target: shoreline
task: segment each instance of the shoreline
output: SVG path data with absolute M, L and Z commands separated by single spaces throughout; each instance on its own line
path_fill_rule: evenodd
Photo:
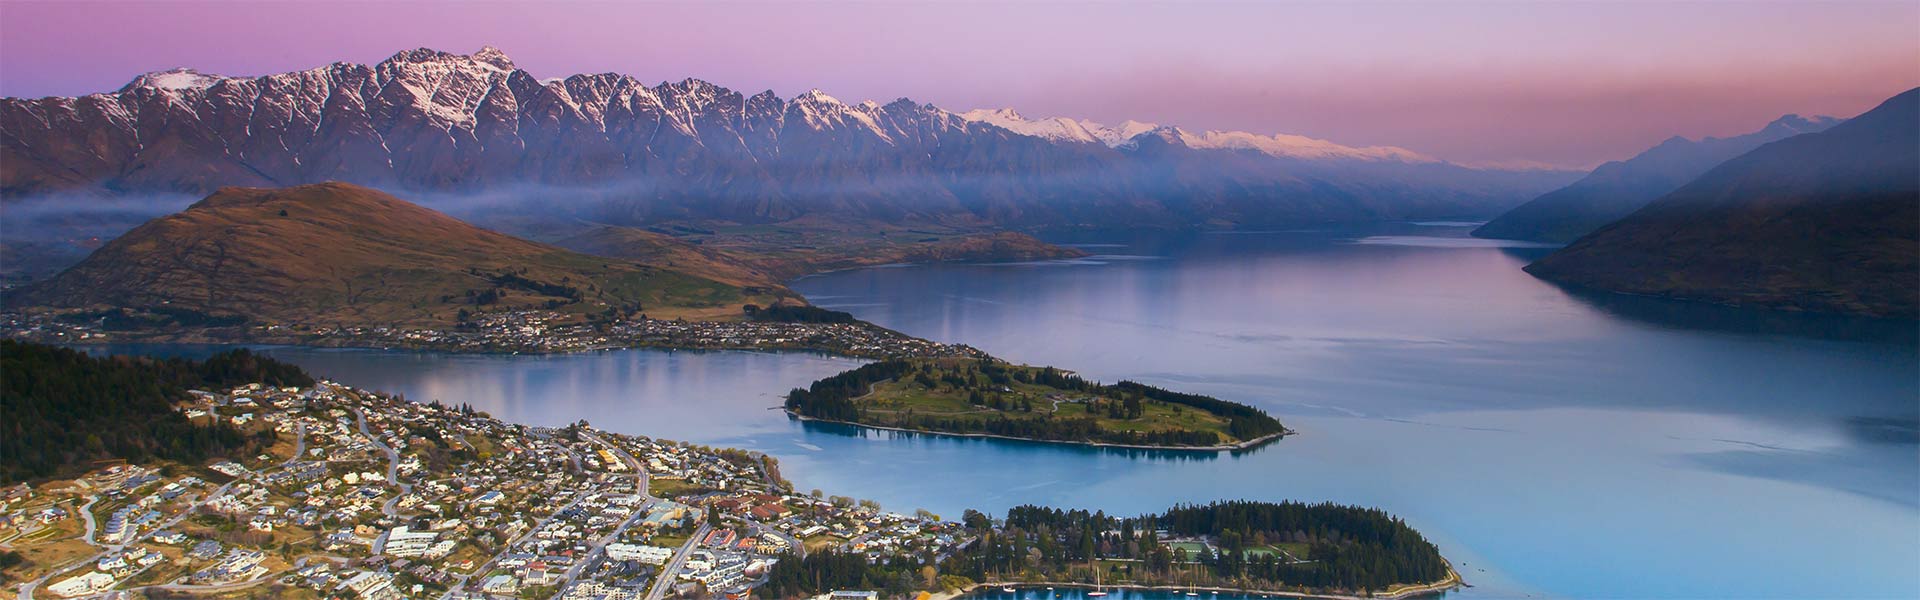
M 1449 565 L 1447 577 L 1435 582 L 1407 586 L 1397 590 L 1390 589 L 1374 593 L 1354 594 L 1274 591 L 1211 586 L 1149 585 L 1139 584 L 1109 584 L 1098 587 L 1144 591 L 1171 591 L 1190 590 L 1226 594 L 1255 595 L 1305 600 L 1398 600 L 1447 592 L 1465 585 L 1464 579 Z M 983 588 L 1012 587 L 1018 590 L 1027 590 L 1038 586 L 1089 589 L 1097 586 L 1081 582 L 1038 581 L 1034 582 L 977 582 L 963 589 L 930 594 L 930 600 L 955 600 L 966 597 Z
M 948 432 L 912 429 L 806 416 L 784 407 L 774 407 L 786 413 L 792 418 L 803 421 L 847 425 L 869 429 L 964 438 L 989 439 L 1086 446 L 1100 448 L 1207 453 L 1236 452 L 1252 450 L 1298 433 L 1292 429 L 1236 443 L 1210 446 L 1165 446 L 1072 440 L 1060 440 L 1011 436 L 997 434 Z
M 633 344 L 603 344 L 565 349 L 516 349 L 506 348 L 472 349 L 425 344 L 389 344 L 363 343 L 335 338 L 301 341 L 272 337 L 244 338 L 222 338 L 160 335 L 148 337 L 111 339 L 47 340 L 22 336 L 0 336 L 11 339 L 66 346 L 99 346 L 147 344 L 164 345 L 251 346 L 359 350 L 428 352 L 456 355 L 526 355 L 537 356 L 579 354 L 617 350 L 646 350 L 712 352 L 798 353 L 859 360 L 886 360 L 881 356 L 845 353 L 819 347 L 801 346 L 706 346 L 637 343 Z

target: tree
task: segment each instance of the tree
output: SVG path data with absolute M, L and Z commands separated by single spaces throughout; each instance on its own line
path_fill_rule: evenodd
M 992 518 L 974 509 L 966 509 L 963 513 L 962 518 L 962 522 L 965 527 L 976 532 L 982 532 L 988 530 L 992 527 Z

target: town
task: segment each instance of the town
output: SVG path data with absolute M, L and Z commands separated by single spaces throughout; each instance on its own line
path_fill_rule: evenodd
M 274 324 L 181 330 L 143 325 L 121 315 L 0 312 L 0 336 L 49 343 L 97 343 L 139 341 L 225 342 L 348 347 L 401 348 L 454 352 L 557 353 L 636 347 L 684 349 L 809 351 L 865 359 L 958 357 L 987 358 L 987 353 L 963 344 L 945 344 L 907 335 L 866 322 L 820 323 L 740 320 L 696 321 L 653 319 L 641 316 L 586 323 L 551 310 L 516 310 L 478 314 L 454 328 Z
M 876 560 L 932 564 L 974 541 L 963 526 L 923 511 L 907 514 L 885 511 L 873 502 L 792 490 L 770 456 L 599 431 L 584 422 L 557 429 L 505 423 L 465 406 L 419 403 L 323 381 L 309 388 L 250 386 L 197 392 L 177 409 L 195 421 L 224 420 L 244 429 L 275 431 L 273 444 L 256 457 L 205 464 L 108 465 L 76 478 L 0 490 L 0 543 L 11 549 L 20 598 L 79 598 L 143 592 L 184 594 L 264 591 L 271 597 L 406 598 L 559 598 L 581 600 L 746 597 L 777 562 L 826 549 Z

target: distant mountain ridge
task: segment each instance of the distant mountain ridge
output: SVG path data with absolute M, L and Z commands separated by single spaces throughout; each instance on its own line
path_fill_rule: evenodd
M 1591 289 L 1750 306 L 1908 318 L 1920 317 L 1920 87 L 1895 96 L 1870 111 L 1821 132 L 1804 134 L 1770 143 L 1732 159 L 1639 210 L 1526 267 L 1529 272 L 1546 279 Z
M 1799 134 L 1823 131 L 1843 120 L 1830 117 L 1807 118 L 1791 114 L 1779 118 L 1756 132 L 1725 138 L 1707 137 L 1696 141 L 1676 136 L 1627 160 L 1608 162 L 1574 183 L 1531 200 L 1482 225 L 1472 233 L 1475 237 L 1566 243 L 1621 218 L 1676 189 L 1723 162 L 1762 145 Z
M 462 193 L 537 188 L 550 200 L 541 209 L 571 211 L 596 222 L 623 225 L 680 220 L 775 222 L 805 215 L 1001 226 L 1252 225 L 1494 214 L 1575 177 L 1568 172 L 1475 170 L 1392 148 L 1353 148 L 1301 137 L 1187 131 L 1138 123 L 1076 129 L 1099 143 L 1067 143 L 1020 119 L 956 113 L 910 101 L 846 103 L 815 90 L 784 101 L 770 92 L 748 95 L 695 79 L 649 86 L 619 74 L 587 74 L 543 80 L 517 68 L 505 54 L 489 47 L 469 56 L 417 48 L 372 65 L 338 63 L 310 70 L 254 77 L 220 77 L 182 70 L 141 75 L 116 92 L 78 97 L 0 100 L 0 199 L 76 191 L 110 194 L 169 192 L 206 193 L 223 186 L 279 186 L 337 180 L 402 192 Z

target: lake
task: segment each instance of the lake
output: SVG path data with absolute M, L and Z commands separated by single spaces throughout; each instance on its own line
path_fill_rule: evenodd
M 799 487 L 877 500 L 892 510 L 926 508 L 945 515 L 1034 503 L 1134 514 L 1216 499 L 1333 501 L 1378 506 L 1404 517 L 1438 544 L 1473 586 L 1461 596 L 1697 597 L 1914 596 L 1920 587 L 1920 361 L 1914 323 L 1747 311 L 1653 300 L 1574 294 L 1530 277 L 1519 267 L 1550 249 L 1466 238 L 1470 223 L 1411 223 L 1347 230 L 1178 234 L 1071 234 L 1050 237 L 1094 253 L 1087 259 L 999 265 L 937 265 L 864 269 L 803 278 L 792 285 L 815 302 L 924 338 L 972 344 L 1011 361 L 1056 365 L 1105 382 L 1125 378 L 1260 406 L 1300 433 L 1253 452 L 1216 455 L 1125 451 L 876 432 L 791 421 L 775 409 L 784 391 L 859 363 L 805 354 L 634 350 L 560 356 L 459 356 L 409 352 L 278 348 L 272 353 L 349 384 L 404 393 L 411 399 L 469 403 L 508 420 L 555 426 L 584 419 L 603 429 L 766 451 Z

